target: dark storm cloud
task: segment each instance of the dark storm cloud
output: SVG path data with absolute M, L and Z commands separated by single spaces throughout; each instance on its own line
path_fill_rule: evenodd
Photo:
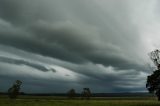
M 136 3 L 125 0 L 121 1 L 109 0 L 108 1 L 102 0 L 101 2 L 96 0 L 60 0 L 26 0 L 28 1 L 20 0 L 0 0 L 0 46 L 4 46 L 0 52 L 6 57 L 0 56 L 0 61 L 7 66 L 9 64 L 19 70 L 23 69 L 22 65 L 26 65 L 25 70 L 29 67 L 41 71 L 45 71 L 45 78 L 56 80 L 47 74 L 52 68 L 49 69 L 45 66 L 52 65 L 56 65 L 68 69 L 68 71 L 62 69 L 64 74 L 63 78 L 72 78 L 68 81 L 76 80 L 80 84 L 75 87 L 90 86 L 94 89 L 95 86 L 101 86 L 102 91 L 105 91 L 105 86 L 109 86 L 108 91 L 126 90 L 130 92 L 132 85 L 137 86 L 137 88 L 142 89 L 142 85 L 146 76 L 145 71 L 149 72 L 145 65 L 146 57 L 146 49 L 142 41 L 142 37 L 139 28 L 142 26 L 135 24 L 134 20 L 138 15 L 134 15 Z M 9 55 L 5 56 L 5 53 L 14 54 L 15 58 L 13 58 Z M 52 74 L 57 75 L 59 71 L 53 68 L 57 72 Z M 142 79 L 144 80 L 137 84 L 137 82 Z M 38 61 L 42 64 L 37 64 L 35 61 Z M 37 75 L 43 76 L 41 72 Z M 11 70 L 12 68 L 6 68 L 7 70 Z M 18 59 L 17 57 L 21 57 L 23 59 Z M 28 58 L 32 61 L 27 61 Z M 141 2 L 142 4 L 147 2 Z M 64 86 L 68 86 L 65 83 Z M 52 88 L 49 84 L 47 85 Z M 14 70 L 18 73 L 18 71 Z
M 13 24 L 8 23 L 1 19 L 1 23 L 3 23 L 3 28 L 0 32 L 1 40 L 0 38 L 0 43 L 6 45 L 8 45 L 28 51 L 42 54 L 43 55 L 61 59 L 64 60 L 72 62 L 82 63 L 91 61 L 91 62 L 103 64 L 107 66 L 111 65 L 120 68 L 124 69 L 135 68 L 139 70 L 143 68 L 143 66 L 139 66 L 139 65 L 133 62 L 130 62 L 127 57 L 121 56 L 121 53 L 119 56 L 119 48 L 109 43 L 106 45 L 103 41 L 102 43 L 100 37 L 99 32 L 96 32 L 97 29 L 93 26 L 89 26 L 81 24 L 78 26 L 75 25 L 80 23 L 73 23 L 73 24 L 69 22 L 63 23 L 59 23 L 55 25 L 50 24 L 43 21 L 39 21 L 33 25 L 30 26 L 25 29 L 21 28 L 14 28 Z M 113 52 L 118 52 L 114 55 Z M 94 36 L 92 37 L 90 39 L 90 36 Z
M 34 3 L 32 5 L 29 2 L 15 1 L 10 2 L 9 0 L 5 1 L 1 1 L 2 15 L 1 13 L 2 18 L 3 20 L 3 18 L 11 24 L 11 26 L 6 32 L 2 32 L 0 35 L 1 35 L 1 44 L 5 44 L 14 46 L 18 48 L 32 52 L 40 53 L 40 54 L 57 58 L 64 60 L 76 62 L 81 62 L 90 61 L 107 65 L 113 65 L 116 67 L 126 68 L 132 65 L 128 65 L 128 60 L 122 57 L 118 56 L 112 56 L 112 52 L 119 52 L 116 47 L 108 42 L 108 44 L 104 44 L 106 43 L 105 41 L 101 41 L 101 36 L 96 25 L 91 26 L 91 25 L 86 24 L 81 21 L 79 22 L 76 21 L 72 23 L 72 20 L 68 22 L 66 22 L 62 20 L 59 22 L 51 24 L 47 21 L 49 20 L 43 19 L 40 15 L 39 18 L 34 20 L 36 24 L 32 25 L 32 23 L 31 23 L 35 16 L 37 16 L 32 13 L 28 12 L 30 9 L 27 6 L 32 6 L 31 7 L 34 11 L 36 8 L 40 9 L 34 13 L 39 13 L 43 16 L 44 16 L 43 12 L 41 13 L 41 10 L 45 10 L 49 9 L 50 8 L 44 9 L 42 9 L 38 8 L 40 7 L 33 7 L 38 5 L 36 3 L 40 4 L 41 6 L 42 1 L 38 2 L 32 2 Z M 29 27 L 26 28 L 28 29 L 23 29 L 23 25 L 19 28 L 17 28 L 21 31 L 17 34 L 14 28 L 17 26 L 15 25 L 20 23 L 24 25 L 22 22 L 27 21 L 25 20 L 29 21 Z M 86 21 L 89 16 L 84 17 L 87 12 L 82 12 L 82 15 L 78 17 L 83 19 L 82 20 Z M 93 6 L 86 7 L 84 6 L 88 12 L 92 7 Z M 96 23 L 97 22 L 96 17 L 94 17 L 90 16 L 90 19 L 94 19 Z M 58 15 L 58 13 L 54 12 L 56 13 L 51 13 L 54 15 Z M 79 5 L 83 5 L 83 1 L 82 3 L 81 1 Z M 77 14 L 76 11 L 70 10 L 74 12 L 73 13 Z M 63 17 L 66 17 L 66 13 L 64 13 Z M 109 34 L 113 35 L 114 34 L 109 32 Z M 38 19 L 42 20 L 43 21 L 38 21 Z M 57 1 L 53 2 L 57 4 Z M 73 5 L 73 9 L 76 8 Z M 119 66 L 116 66 L 118 62 Z M 68 3 L 65 5 L 69 5 Z M 67 7 L 69 10 L 71 9 Z M 28 8 L 29 10 L 25 9 Z M 21 15 L 22 13 L 22 16 L 18 16 Z M 13 26 L 13 29 L 9 29 L 12 28 Z M 91 15 L 93 14 L 92 12 Z M 30 17 L 27 16 L 29 15 Z M 74 20 L 74 15 L 73 18 Z M 27 32 L 29 31 L 30 33 Z
M 47 19 L 51 17 L 46 18 L 48 17 L 46 16 L 49 11 L 46 10 L 48 10 L 43 4 L 44 1 L 43 0 L 39 0 L 37 4 L 37 1 L 35 0 L 36 1 L 27 0 L 29 1 L 15 0 L 1 0 L 0 3 L 0 12 L 1 18 L 16 25 L 26 25 L 29 21 L 29 23 L 33 22 L 38 19 Z
M 50 71 L 55 72 L 57 71 L 53 69 L 48 69 L 44 66 L 39 64 L 27 62 L 27 61 L 16 59 L 9 58 L 0 56 L 0 61 L 3 62 L 17 65 L 26 65 L 34 68 L 38 70 L 46 72 L 46 71 Z
M 48 42 L 44 42 L 44 39 L 38 38 L 31 34 L 26 32 L 25 30 L 17 28 L 12 28 L 15 27 L 10 24 L 11 23 L 4 22 L 6 21 L 1 20 L 1 24 L 2 23 L 0 27 L 2 27 L 1 31 L 0 32 L 0 38 L 1 36 L 0 43 L 3 44 L 13 46 L 17 48 L 19 48 L 27 51 L 39 53 L 43 55 L 54 57 L 61 58 L 59 59 L 69 60 L 75 62 L 80 62 L 86 60 L 82 58 L 81 58 L 77 56 L 76 57 L 74 53 L 68 51 L 67 49 L 60 45 L 55 42 L 51 43 L 51 44 Z
M 6 61 L 1 61 L 0 65 L 1 69 L 1 78 L 6 76 L 6 80 L 11 82 L 12 81 L 17 79 L 17 78 L 23 81 L 25 86 L 22 90 L 26 92 L 31 92 L 31 91 L 26 89 L 26 87 L 32 86 L 34 88 L 32 92 L 36 92 L 40 91 L 41 87 L 37 90 L 35 89 L 39 87 L 39 83 L 49 87 L 46 89 L 53 88 L 52 90 L 48 91 L 42 91 L 45 92 L 53 92 L 51 91 L 57 92 L 61 89 L 56 89 L 55 85 L 60 86 L 64 85 L 63 86 L 64 89 L 68 90 L 70 86 L 71 87 L 75 88 L 79 93 L 83 87 L 89 87 L 95 92 L 121 92 L 117 90 L 120 89 L 125 89 L 129 92 L 134 85 L 134 87 L 138 87 L 144 85 L 143 80 L 141 81 L 145 76 L 140 72 L 133 70 L 117 70 L 112 67 L 106 67 L 102 65 L 98 64 L 88 63 L 90 64 L 75 64 L 59 60 L 44 57 L 29 53 L 5 46 L 1 46 L 0 49 L 6 52 L 0 52 L 1 55 L 6 57 L 7 55 L 9 58 L 2 59 Z M 33 67 L 28 64 L 28 60 L 31 64 L 35 63 L 40 64 L 44 64 L 42 65 L 49 68 L 46 69 L 50 69 L 54 68 L 56 71 L 56 73 L 47 73 L 50 71 L 46 71 L 42 73 L 40 69 Z M 67 72 L 66 71 L 62 69 L 57 69 L 56 67 L 52 67 L 50 66 L 54 64 L 55 65 L 62 66 L 65 68 L 70 70 L 71 71 Z M 60 73 L 60 76 L 57 76 L 60 70 L 64 73 Z M 100 88 L 96 89 L 97 85 Z M 10 53 L 14 55 L 5 54 Z M 65 84 L 67 81 L 68 85 Z M 19 64 L 14 64 L 15 62 Z M 17 58 L 18 59 L 13 59 L 13 58 Z M 55 79 L 53 78 L 58 78 L 59 79 Z M 65 81 L 61 80 L 64 79 Z

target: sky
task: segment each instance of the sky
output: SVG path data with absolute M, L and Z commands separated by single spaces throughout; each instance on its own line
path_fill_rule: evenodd
M 6 92 L 16 79 L 23 81 L 21 91 L 28 93 L 64 93 L 73 87 L 77 92 L 81 92 L 84 87 L 90 88 L 92 92 L 100 93 L 101 92 L 145 92 L 146 77 L 152 73 L 152 64 L 149 58 L 148 53 L 160 47 L 159 39 L 160 39 L 159 33 L 160 23 L 160 0 L 0 0 L 0 85 L 0 92 Z

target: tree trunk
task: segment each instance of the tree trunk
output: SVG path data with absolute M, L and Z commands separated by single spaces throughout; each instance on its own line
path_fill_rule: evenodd
M 160 95 L 156 96 L 158 97 L 158 101 L 160 101 Z

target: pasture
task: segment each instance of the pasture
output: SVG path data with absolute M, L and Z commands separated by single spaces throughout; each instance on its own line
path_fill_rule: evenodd
M 158 102 L 156 98 L 152 97 L 116 97 L 96 98 L 97 97 L 92 98 L 89 100 L 81 100 L 81 98 L 76 98 L 73 100 L 69 100 L 69 99 L 65 97 L 61 97 L 45 96 L 20 96 L 15 100 L 11 100 L 6 96 L 0 96 L 0 106 L 160 106 L 160 102 Z

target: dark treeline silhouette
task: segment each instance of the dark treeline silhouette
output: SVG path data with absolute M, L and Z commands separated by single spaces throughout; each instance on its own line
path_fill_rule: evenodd
M 146 87 L 150 93 L 154 93 L 157 97 L 160 102 L 160 51 L 158 50 L 154 50 L 156 51 L 152 51 L 149 55 L 151 59 L 155 65 L 156 66 L 156 70 L 150 75 L 147 77 L 147 80 Z
M 67 93 L 69 99 L 74 99 L 75 96 L 76 98 L 76 93 L 74 89 L 70 89 Z
M 82 99 L 86 99 L 89 100 L 91 96 L 91 92 L 89 88 L 83 88 L 82 95 Z
M 12 86 L 12 87 L 8 89 L 8 93 L 10 98 L 12 99 L 16 99 L 20 92 L 20 88 L 22 83 L 20 80 L 17 80 Z
M 93 93 L 92 92 L 91 97 L 152 97 L 155 95 L 146 92 L 142 92 L 128 93 L 122 92 L 124 93 Z M 19 95 L 26 96 L 47 96 L 62 97 L 67 97 L 68 99 L 68 94 L 66 93 L 29 93 L 19 92 Z M 76 99 L 81 99 L 82 95 L 81 93 L 76 93 L 75 97 L 79 97 Z M 6 93 L 4 92 L 3 92 L 0 92 L 0 95 L 8 95 L 7 91 Z
M 78 95 L 78 93 L 77 95 L 74 89 L 70 89 L 67 93 L 67 95 L 69 99 L 73 99 L 77 96 L 80 96 L 82 98 L 80 99 L 85 99 L 89 100 L 91 96 L 91 92 L 89 88 L 83 88 L 83 89 L 82 93 Z

